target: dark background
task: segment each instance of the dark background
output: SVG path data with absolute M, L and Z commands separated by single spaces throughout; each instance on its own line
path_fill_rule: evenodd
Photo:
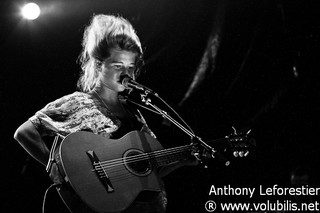
M 145 49 L 146 72 L 138 81 L 154 90 L 176 110 L 202 139 L 209 140 L 223 137 L 232 133 L 232 125 L 239 130 L 253 129 L 249 135 L 257 141 L 257 152 L 246 159 L 231 159 L 231 165 L 227 168 L 217 161 L 209 161 L 207 170 L 203 166 L 182 168 L 165 178 L 169 199 L 168 212 L 205 212 L 204 203 L 209 199 L 219 199 L 207 195 L 212 185 L 254 186 L 287 185 L 289 181 L 289 173 L 299 165 L 308 165 L 318 188 L 319 138 L 319 87 L 318 78 L 319 74 L 320 20 L 318 1 L 291 0 L 228 0 L 224 1 L 212 0 L 158 0 L 154 1 L 140 0 L 81 0 L 77 1 L 45 0 L 37 2 L 45 10 L 36 21 L 27 21 L 20 18 L 19 9 L 24 1 L 11 1 L 1 1 L 1 72 L 0 76 L 1 122 L 1 136 L 0 153 L 2 165 L 1 180 L 1 206 L 8 212 L 40 212 L 44 193 L 50 182 L 43 168 L 26 153 L 13 139 L 13 134 L 16 128 L 47 103 L 75 90 L 79 69 L 76 60 L 81 49 L 81 42 L 83 30 L 93 13 L 107 13 L 120 14 L 130 20 L 136 29 Z M 209 37 L 215 33 L 219 29 L 221 33 L 219 46 L 215 61 L 214 67 L 205 72 L 204 79 L 188 98 L 182 101 L 195 75 L 206 48 Z M 162 119 L 148 112 L 144 112 L 151 127 L 165 147 L 170 147 L 188 143 L 190 138 L 177 129 L 163 124 Z M 225 196 L 220 199 L 230 199 Z

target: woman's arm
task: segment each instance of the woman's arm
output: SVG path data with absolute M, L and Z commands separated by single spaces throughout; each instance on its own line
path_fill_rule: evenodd
M 28 120 L 19 127 L 14 134 L 14 139 L 19 142 L 20 145 L 34 158 L 41 163 L 41 164 L 46 165 L 49 157 L 49 150 L 44 141 L 43 141 L 41 136 L 31 121 Z

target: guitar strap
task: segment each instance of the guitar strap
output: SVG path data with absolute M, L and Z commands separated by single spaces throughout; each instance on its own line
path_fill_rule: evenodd
M 53 143 L 53 144 L 50 150 L 48 164 L 47 162 L 46 169 L 47 173 L 49 173 L 51 169 L 52 165 L 52 164 L 54 161 L 54 154 L 57 147 L 58 142 L 60 145 L 61 140 L 58 139 L 62 137 L 60 135 L 56 135 L 58 136 L 55 136 Z

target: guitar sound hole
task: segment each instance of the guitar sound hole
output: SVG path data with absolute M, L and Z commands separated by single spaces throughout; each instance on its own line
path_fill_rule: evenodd
M 129 150 L 125 153 L 124 162 L 125 160 L 125 165 L 128 170 L 135 175 L 140 176 L 145 176 L 151 173 L 151 165 L 149 159 L 145 159 L 148 157 L 141 151 L 139 150 Z

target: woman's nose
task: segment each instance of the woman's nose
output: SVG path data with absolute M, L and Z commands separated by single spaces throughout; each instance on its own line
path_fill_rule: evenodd
M 122 73 L 125 75 L 129 76 L 129 77 L 133 78 L 134 72 L 132 72 L 130 68 L 124 68 Z

